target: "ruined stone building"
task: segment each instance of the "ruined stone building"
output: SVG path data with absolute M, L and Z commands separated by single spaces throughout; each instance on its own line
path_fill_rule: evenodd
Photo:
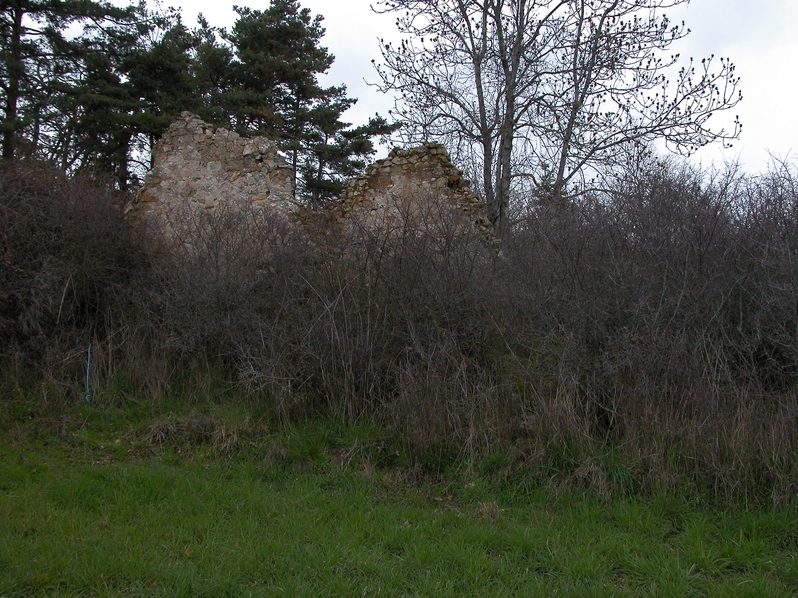
M 443 210 L 454 210 L 461 220 L 483 234 L 492 236 L 492 228 L 485 213 L 484 204 L 471 187 L 471 183 L 463 177 L 463 173 L 453 165 L 445 148 L 438 143 L 429 143 L 410 149 L 394 148 L 386 159 L 380 160 L 369 166 L 363 176 L 350 180 L 339 201 L 330 207 L 339 221 L 354 216 L 377 225 L 392 221 L 413 222 L 419 218 L 434 219 L 444 217 Z
M 146 218 L 159 226 L 166 236 L 178 222 L 199 212 L 246 206 L 273 211 L 288 216 L 295 212 L 298 206 L 294 199 L 293 172 L 282 156 L 278 154 L 276 144 L 265 137 L 245 138 L 234 132 L 221 128 L 216 129 L 191 113 L 184 112 L 178 120 L 170 126 L 152 150 L 153 167 L 146 176 L 143 186 L 126 210 L 130 218 Z
M 167 237 L 180 220 L 204 212 L 247 206 L 270 211 L 295 221 L 307 218 L 309 213 L 295 200 L 292 169 L 278 152 L 274 142 L 263 137 L 246 138 L 223 128 L 216 129 L 191 113 L 184 112 L 153 147 L 153 168 L 146 176 L 143 187 L 128 207 L 128 217 L 150 219 Z M 460 215 L 462 220 L 487 238 L 493 233 L 485 214 L 484 206 L 460 171 L 452 163 L 444 147 L 439 144 L 430 143 L 411 149 L 394 149 L 387 158 L 370 165 L 362 176 L 349 181 L 339 201 L 327 207 L 327 212 L 338 222 L 355 219 L 370 226 L 380 226 L 417 216 L 426 217 L 440 213 L 444 208 Z

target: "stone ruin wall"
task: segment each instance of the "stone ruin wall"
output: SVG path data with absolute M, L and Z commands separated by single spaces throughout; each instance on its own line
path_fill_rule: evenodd
M 429 143 L 410 149 L 394 148 L 386 159 L 380 160 L 367 167 L 364 175 L 350 180 L 339 201 L 330 208 L 340 222 L 355 214 L 376 225 L 399 218 L 406 219 L 417 215 L 423 218 L 437 216 L 444 207 L 453 207 L 463 216 L 465 221 L 487 238 L 493 239 L 493 230 L 486 215 L 484 203 L 472 189 L 470 181 L 464 178 L 462 171 L 454 166 L 445 147 L 436 143 Z
M 195 115 L 185 112 L 167 131 L 153 148 L 153 168 L 146 176 L 143 186 L 127 209 L 128 217 L 151 219 L 168 238 L 175 223 L 183 216 L 232 207 L 248 205 L 282 215 L 295 222 L 313 218 L 294 198 L 292 169 L 278 153 L 274 142 L 262 137 L 245 138 L 223 128 L 215 129 Z M 441 144 L 429 143 L 412 149 L 393 149 L 388 157 L 369 166 L 363 175 L 349 181 L 338 202 L 331 204 L 326 210 L 336 221 L 344 223 L 355 217 L 371 226 L 381 226 L 407 216 L 408 212 L 429 216 L 430 210 L 440 212 L 441 205 L 452 206 L 488 241 L 495 239 L 482 202 L 472 189 L 470 183 L 452 163 L 446 150 Z
M 126 210 L 129 217 L 154 220 L 167 236 L 176 220 L 187 215 L 229 207 L 247 205 L 289 216 L 295 212 L 298 206 L 294 200 L 292 169 L 278 153 L 275 142 L 263 137 L 245 138 L 223 128 L 216 129 L 191 113 L 185 112 L 172 124 L 153 148 L 153 168 L 146 175 L 143 186 Z

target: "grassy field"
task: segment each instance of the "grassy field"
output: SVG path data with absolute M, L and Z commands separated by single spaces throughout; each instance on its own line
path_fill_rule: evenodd
M 81 409 L 58 415 L 8 413 L 2 418 L 3 440 L 0 444 L 0 596 L 795 596 L 798 592 L 798 525 L 795 508 L 770 509 L 713 503 L 694 497 L 625 495 L 608 499 L 589 489 L 561 491 L 483 461 L 434 470 L 393 451 L 377 429 L 367 426 L 343 428 L 325 422 L 296 427 L 269 428 L 243 411 L 193 413 L 180 416 L 118 410 Z

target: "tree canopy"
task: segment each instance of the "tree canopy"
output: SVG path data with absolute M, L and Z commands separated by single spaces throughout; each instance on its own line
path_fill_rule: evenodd
M 91 0 L 17 0 L 0 6 L 0 27 L 3 33 L 0 57 L 0 128 L 3 160 L 32 155 L 70 171 L 90 169 L 113 177 L 120 189 L 135 185 L 149 167 L 148 156 L 155 141 L 184 109 L 194 111 L 211 123 L 230 127 L 245 135 L 260 134 L 275 139 L 292 162 L 300 198 L 319 203 L 338 195 L 344 179 L 364 168 L 363 158 L 374 152 L 372 138 L 397 129 L 378 116 L 358 128 L 342 121 L 342 114 L 357 101 L 347 96 L 345 86 L 323 87 L 317 77 L 327 71 L 335 58 L 320 44 L 324 33 L 321 16 L 313 16 L 295 0 L 273 0 L 265 11 L 234 7 L 238 18 L 230 31 L 214 27 L 203 18 L 196 29 L 186 28 L 176 10 L 150 11 L 144 2 L 124 9 Z
M 238 18 L 231 32 L 218 31 L 221 43 L 217 40 L 213 30 L 205 26 L 206 55 L 221 58 L 227 74 L 216 80 L 221 84 L 208 90 L 215 103 L 224 107 L 226 122 L 241 133 L 257 133 L 276 139 L 281 150 L 288 154 L 294 173 L 298 194 L 305 199 L 318 203 L 337 196 L 342 188 L 342 178 L 350 177 L 365 166 L 361 159 L 375 152 L 370 138 L 392 132 L 397 128 L 380 117 L 373 118 L 364 126 L 354 128 L 341 120 L 342 114 L 358 100 L 347 97 L 345 86 L 322 87 L 317 76 L 326 73 L 335 58 L 320 43 L 324 33 L 321 16 L 312 17 L 309 9 L 301 9 L 296 0 L 273 0 L 270 7 L 263 11 L 235 7 Z
M 2 156 L 4 160 L 13 160 L 22 146 L 36 147 L 49 142 L 43 138 L 61 130 L 58 112 L 67 111 L 63 101 L 66 94 L 75 87 L 85 71 L 83 62 L 102 53 L 109 53 L 114 46 L 105 42 L 118 37 L 126 28 L 134 25 L 134 8 L 119 9 L 107 3 L 88 0 L 11 0 L 0 4 L 0 108 L 0 133 L 2 137 Z M 84 25 L 84 33 L 73 40 L 66 35 L 67 29 L 77 24 Z
M 406 126 L 402 130 L 407 141 L 416 142 L 432 138 L 443 140 L 476 175 L 488 205 L 491 220 L 498 231 L 506 228 L 511 193 L 527 180 L 544 198 L 558 200 L 585 188 L 590 174 L 614 168 L 621 157 L 659 138 L 678 151 L 689 152 L 710 142 L 734 140 L 741 128 L 736 120 L 731 130 L 711 126 L 712 114 L 733 107 L 741 99 L 733 65 L 727 60 L 704 59 L 697 63 L 681 63 L 678 55 L 667 53 L 673 44 L 690 32 L 682 25 L 673 25 L 662 12 L 687 0 L 388 0 L 378 4 L 378 11 L 398 13 L 397 25 L 405 37 L 399 45 L 382 44 L 381 89 L 398 93 L 396 113 Z

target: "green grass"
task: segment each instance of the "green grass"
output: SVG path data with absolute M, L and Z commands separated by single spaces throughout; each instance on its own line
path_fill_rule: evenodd
M 242 409 L 217 407 L 203 415 L 217 423 L 214 429 L 177 425 L 199 416 L 165 416 L 146 411 L 82 409 L 63 418 L 19 415 L 4 419 L 0 458 L 0 596 L 794 596 L 798 594 L 798 523 L 795 510 L 711 506 L 695 498 L 629 496 L 610 500 L 589 492 L 555 493 L 523 478 L 523 473 L 502 477 L 493 470 L 504 468 L 503 460 L 492 456 L 482 466 L 430 473 L 405 463 L 375 427 L 342 428 L 328 421 L 287 428 L 270 428 L 255 421 Z M 159 444 L 153 440 L 163 429 L 172 435 Z

